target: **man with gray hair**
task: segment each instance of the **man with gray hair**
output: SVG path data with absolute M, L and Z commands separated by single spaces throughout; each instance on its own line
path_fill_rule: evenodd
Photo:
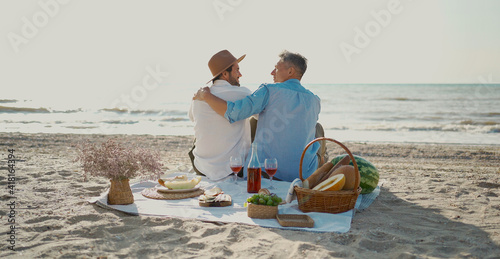
M 199 90 L 193 99 L 205 101 L 212 109 L 231 123 L 245 119 L 255 114 L 259 114 L 259 118 L 254 142 L 258 144 L 258 156 L 262 162 L 267 158 L 276 157 L 279 165 L 275 178 L 286 181 L 292 181 L 299 176 L 299 165 L 302 152 L 306 145 L 316 137 L 316 126 L 320 110 L 320 98 L 302 86 L 300 82 L 307 68 L 307 59 L 300 54 L 283 51 L 279 56 L 280 58 L 271 74 L 274 80 L 275 84 L 263 84 L 251 95 L 237 101 L 225 101 L 210 93 L 210 89 L 206 87 Z M 305 179 L 318 168 L 318 158 L 316 154 L 321 145 L 316 141 L 307 151 L 304 157 L 302 172 Z

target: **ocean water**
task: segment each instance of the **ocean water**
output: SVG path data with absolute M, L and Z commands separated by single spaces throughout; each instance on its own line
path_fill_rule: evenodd
M 364 85 L 354 84 L 348 85 L 308 84 L 304 85 L 321 98 L 320 122 L 326 131 L 326 136 L 341 141 L 385 142 L 449 143 L 472 144 L 489 144 L 500 145 L 500 85 L 496 84 L 430 84 L 426 85 L 402 84 L 376 84 Z M 58 105 L 41 99 L 26 99 L 20 98 L 0 99 L 0 132 L 43 133 L 114 134 L 188 135 L 194 135 L 193 126 L 188 117 L 187 112 L 190 105 L 193 88 L 178 88 L 175 95 L 183 97 L 149 104 L 147 109 L 133 109 L 110 107 L 94 107 Z

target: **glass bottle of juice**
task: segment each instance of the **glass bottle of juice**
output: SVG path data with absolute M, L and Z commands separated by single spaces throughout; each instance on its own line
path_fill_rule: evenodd
M 251 147 L 251 155 L 247 168 L 247 192 L 250 193 L 258 193 L 258 192 L 261 188 L 261 168 L 257 153 L 257 144 L 254 142 Z

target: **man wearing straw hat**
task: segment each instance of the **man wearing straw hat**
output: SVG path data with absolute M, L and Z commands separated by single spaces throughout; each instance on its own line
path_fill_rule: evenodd
M 195 172 L 199 174 L 205 175 L 212 180 L 219 180 L 231 174 L 232 172 L 229 166 L 230 156 L 239 155 L 244 159 L 251 145 L 250 125 L 248 120 L 242 120 L 235 123 L 230 123 L 211 109 L 207 103 L 195 100 L 191 103 L 189 114 L 190 119 L 194 122 L 195 138 L 195 144 L 193 148 L 189 153 Z M 237 59 L 228 50 L 223 50 L 213 55 L 209 61 L 208 65 L 213 77 L 208 83 L 212 81 L 210 88 L 211 93 L 222 100 L 234 102 L 251 94 L 251 91 L 245 87 L 240 87 L 239 79 L 242 75 L 239 69 L 239 62 L 244 59 L 245 55 Z
M 317 136 L 321 134 L 322 128 L 317 122 L 320 110 L 320 98 L 302 86 L 300 81 L 307 68 L 307 59 L 300 54 L 284 51 L 279 56 L 280 58 L 271 74 L 274 80 L 275 84 L 263 84 L 251 95 L 237 101 L 225 101 L 212 94 L 210 89 L 206 87 L 199 90 L 193 99 L 206 101 L 220 116 L 233 123 L 246 119 L 254 114 L 260 114 L 254 142 L 258 145 L 258 156 L 260 160 L 273 157 L 277 158 L 279 167 L 275 177 L 290 182 L 299 177 L 299 166 L 301 155 L 305 146 Z M 324 155 L 324 150 L 319 152 L 321 144 L 316 141 L 305 153 L 303 164 L 303 175 L 305 179 L 318 168 L 318 153 L 321 160 Z

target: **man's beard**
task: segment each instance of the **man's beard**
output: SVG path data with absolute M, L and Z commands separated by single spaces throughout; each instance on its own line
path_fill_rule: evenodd
M 232 77 L 231 73 L 230 75 L 229 73 L 228 83 L 230 83 L 232 85 L 236 86 L 240 86 L 240 84 L 237 78 Z

